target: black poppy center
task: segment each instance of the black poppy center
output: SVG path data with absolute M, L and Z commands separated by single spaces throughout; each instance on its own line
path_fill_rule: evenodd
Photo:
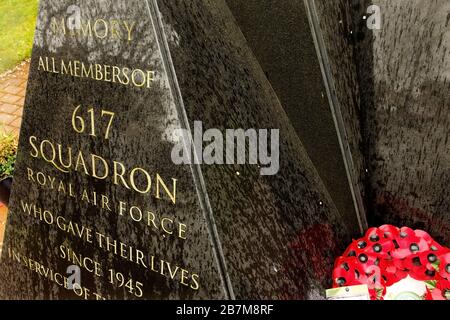
M 427 270 L 425 273 L 426 275 L 430 277 L 434 277 L 435 275 L 435 271 L 433 270 Z
M 411 252 L 418 252 L 420 249 L 418 245 L 414 243 L 410 245 L 410 248 Z
M 450 289 L 447 289 L 442 292 L 443 296 L 445 299 L 450 300 Z
M 363 254 L 361 254 L 360 256 L 359 254 L 359 259 L 361 263 L 365 263 L 369 260 L 368 259 L 367 255 Z
M 346 279 L 342 277 L 341 277 L 337 279 L 336 282 L 339 286 L 341 286 L 345 285 L 346 281 Z
M 420 258 L 418 257 L 414 257 L 412 260 L 412 261 L 415 267 L 416 266 L 421 266 Z
M 397 249 L 400 247 L 397 241 L 395 240 L 393 240 L 393 242 L 396 250 Z
M 367 247 L 367 243 L 364 241 L 360 241 L 358 244 L 358 248 L 361 249 L 363 249 Z

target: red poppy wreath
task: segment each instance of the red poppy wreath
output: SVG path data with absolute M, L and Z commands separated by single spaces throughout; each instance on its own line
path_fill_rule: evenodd
M 367 231 L 364 237 L 353 242 L 341 257 L 336 260 L 333 273 L 333 288 L 367 285 L 369 290 L 370 299 L 377 300 L 392 298 L 392 292 L 396 292 L 396 298 L 400 299 L 400 292 L 409 292 L 406 299 L 411 299 L 411 294 L 419 299 L 432 300 L 450 300 L 450 249 L 440 245 L 426 232 L 405 227 L 400 229 L 390 225 L 385 225 L 378 228 L 372 228 Z M 412 294 L 411 283 L 423 283 L 423 290 Z

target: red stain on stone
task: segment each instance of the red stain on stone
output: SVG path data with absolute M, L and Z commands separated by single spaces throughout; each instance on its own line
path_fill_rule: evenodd
M 288 244 L 288 248 L 293 251 L 290 259 L 284 263 L 282 270 L 286 276 L 293 277 L 298 285 L 296 292 L 286 287 L 282 289 L 280 299 L 295 300 L 302 300 L 308 298 L 308 293 L 315 286 L 320 289 L 331 287 L 332 283 L 330 276 L 333 268 L 334 260 L 340 253 L 341 248 L 337 248 L 338 239 L 332 228 L 329 224 L 315 224 L 308 228 L 301 231 L 295 239 Z

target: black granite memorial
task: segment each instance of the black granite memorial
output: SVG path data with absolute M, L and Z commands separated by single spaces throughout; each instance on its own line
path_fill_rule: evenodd
M 360 66 L 360 70 L 372 70 L 371 76 L 364 75 L 367 80 L 361 83 L 368 88 L 363 91 L 365 100 L 371 105 L 366 114 L 369 177 L 370 201 L 373 205 L 369 218 L 376 224 L 381 221 L 401 225 L 406 225 L 427 230 L 444 245 L 450 246 L 450 204 L 448 195 L 449 173 L 450 166 L 449 157 L 448 127 L 450 118 L 448 110 L 449 100 L 450 61 L 448 57 L 449 43 L 450 2 L 443 0 L 433 2 L 423 1 L 374 1 L 383 14 L 382 29 L 372 31 L 371 41 L 365 41 L 360 49 L 371 53 L 372 63 Z
M 310 14 L 318 6 L 318 11 L 321 18 L 332 20 L 320 35 L 325 34 L 333 37 L 333 43 L 339 47 L 340 63 L 347 62 L 344 66 L 349 67 L 348 54 L 338 42 L 343 38 L 341 34 L 331 33 L 339 24 L 336 19 L 341 16 L 340 7 L 334 2 L 326 1 L 312 2 L 313 7 L 305 5 L 305 0 L 280 1 L 276 0 L 226 0 L 248 43 L 269 80 L 290 120 L 340 213 L 355 236 L 367 229 L 364 206 L 359 197 L 361 190 L 354 172 L 358 172 L 360 165 L 356 159 L 344 158 L 351 155 L 348 151 L 358 147 L 359 134 L 347 126 L 339 128 L 336 115 L 338 114 L 346 120 L 345 124 L 349 124 L 349 120 L 358 127 L 358 118 L 348 113 L 349 109 L 338 110 L 335 104 L 329 104 L 328 91 L 321 69 L 321 62 L 316 51 L 315 36 L 310 27 L 312 18 Z M 346 81 L 341 83 L 338 92 L 350 96 L 355 93 L 356 83 L 349 75 L 351 68 L 347 71 L 341 63 L 339 72 L 344 72 Z M 347 130 L 342 137 L 337 136 L 339 131 Z M 322 10 L 322 5 L 326 5 L 326 15 Z
M 16 170 L 0 269 L 0 298 L 17 299 L 204 299 L 208 298 L 245 299 L 320 299 L 331 284 L 331 271 L 334 260 L 350 241 L 355 228 L 345 223 L 307 154 L 299 137 L 260 65 L 250 49 L 224 0 L 135 0 L 131 1 L 43 0 L 40 4 Z M 200 164 L 178 165 L 173 162 L 172 152 L 182 139 L 178 129 L 194 134 L 197 121 L 206 129 L 279 129 L 279 169 L 275 175 L 260 175 L 265 164 Z
M 450 240 L 450 218 L 447 186 L 449 182 L 448 117 L 449 60 L 447 54 L 449 47 L 448 33 L 450 4 L 444 0 L 432 2 L 421 0 L 410 1 L 402 0 L 397 1 L 379 0 L 375 1 L 361 0 L 345 1 L 305 0 L 314 11 L 318 22 L 316 30 L 327 58 L 330 78 L 334 84 L 332 91 L 343 112 L 344 125 L 347 135 L 357 178 L 369 225 L 378 226 L 386 223 L 425 230 L 447 247 Z M 379 26 L 370 25 L 375 6 L 380 18 Z

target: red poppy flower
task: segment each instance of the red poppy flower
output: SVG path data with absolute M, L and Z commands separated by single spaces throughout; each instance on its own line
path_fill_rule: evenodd
M 408 273 L 407 272 L 403 270 L 403 265 L 402 263 L 401 268 L 397 268 L 392 259 L 388 260 L 381 260 L 379 265 L 381 272 L 383 280 L 384 280 L 385 286 L 390 286 L 405 278 L 406 277 Z
M 394 244 L 392 240 L 384 239 L 382 239 L 378 242 L 374 243 L 364 251 L 368 252 L 366 253 L 378 255 L 377 256 L 378 258 L 383 259 L 390 259 L 391 257 L 390 253 L 395 249 L 395 248 Z
M 415 254 L 409 256 L 402 260 L 403 265 L 405 271 L 406 269 L 411 276 L 411 277 L 417 280 L 424 280 L 423 276 L 427 272 L 426 265 L 422 264 L 419 255 Z
M 396 270 L 408 271 L 407 266 L 405 266 L 405 259 L 398 259 L 392 258 L 392 264 L 398 269 Z
M 439 264 L 439 273 L 441 277 L 450 281 L 450 252 L 438 256 L 438 258 L 440 263 Z
M 367 282 L 367 278 L 361 266 L 360 266 L 356 257 L 341 257 L 335 262 L 335 267 L 333 273 L 333 287 L 349 286 L 363 284 Z
M 436 288 L 431 291 L 431 294 L 432 300 L 449 300 L 450 298 L 450 281 L 444 279 L 440 279 L 437 283 Z
M 394 248 L 394 244 L 392 240 L 384 237 L 384 232 L 382 232 L 376 228 L 372 228 L 367 232 L 365 237 L 355 241 L 356 247 L 355 251 L 357 255 L 363 253 L 372 255 L 376 255 L 378 258 L 387 259 L 390 257 L 389 254 Z
M 356 257 L 360 255 L 362 253 L 366 253 L 367 250 L 369 245 L 368 241 L 366 238 L 362 238 L 357 240 L 353 240 L 352 244 L 348 247 L 344 254 L 345 257 Z
M 398 280 L 399 281 L 395 281 L 397 282 L 404 279 L 408 276 L 408 271 L 402 270 L 397 270 L 397 273 L 396 271 L 395 275 Z
M 434 264 L 438 263 L 438 255 L 434 252 L 430 250 L 425 252 L 419 253 L 418 255 L 414 255 L 420 260 L 420 264 L 425 267 L 429 270 L 435 269 L 434 266 Z
M 397 237 L 400 232 L 400 229 L 394 226 L 390 225 L 384 225 L 378 228 L 383 234 L 384 239 L 393 240 Z
M 369 289 L 369 293 L 371 301 L 372 300 L 384 300 L 384 296 L 386 292 L 386 288 L 372 288 L 374 289 Z
M 432 292 L 431 293 L 430 289 L 427 288 L 426 293 L 424 297 L 424 300 L 434 300 L 436 299 L 433 299 Z
M 449 286 L 450 278 L 450 249 L 439 245 L 426 231 L 416 230 L 405 227 L 400 229 L 390 225 L 385 225 L 378 228 L 372 228 L 368 230 L 363 238 L 356 240 L 348 247 L 343 256 L 337 259 L 333 273 L 334 287 L 367 284 L 371 299 L 382 299 L 388 287 L 404 279 L 409 275 L 414 279 L 421 281 L 434 280 L 437 284 L 436 289 L 427 291 L 426 299 L 445 298 L 450 292 Z
M 415 235 L 419 238 L 422 238 L 430 244 L 434 241 L 432 237 L 426 232 L 422 230 L 416 230 L 414 231 Z
M 381 241 L 379 240 L 384 238 L 384 232 L 378 228 L 371 228 L 369 229 L 368 229 L 364 237 L 364 238 L 369 240 L 371 242 L 375 243 Z
M 391 256 L 396 259 L 403 259 L 412 254 L 423 252 L 429 250 L 430 246 L 427 241 L 423 238 L 417 236 L 414 230 L 406 227 L 400 228 L 400 232 L 397 237 L 393 240 L 396 247 L 396 249 L 391 252 Z
M 353 240 L 352 244 L 347 248 L 343 255 L 343 257 L 354 257 L 356 256 L 357 248 L 356 242 L 357 241 Z
M 437 289 L 432 290 L 430 296 L 431 294 L 431 298 L 428 300 L 446 300 L 443 295 L 442 291 L 436 288 Z
M 372 266 L 366 268 L 365 271 L 367 276 L 367 280 L 366 284 L 367 284 L 369 289 L 384 290 L 385 290 L 386 286 L 385 284 L 386 282 L 382 275 L 381 269 L 377 266 L 376 265 L 372 265 Z
M 445 248 L 447 247 L 442 246 L 438 243 L 436 241 L 432 240 L 430 243 L 430 250 L 434 252 L 438 255 L 439 255 L 450 252 L 450 248 Z

